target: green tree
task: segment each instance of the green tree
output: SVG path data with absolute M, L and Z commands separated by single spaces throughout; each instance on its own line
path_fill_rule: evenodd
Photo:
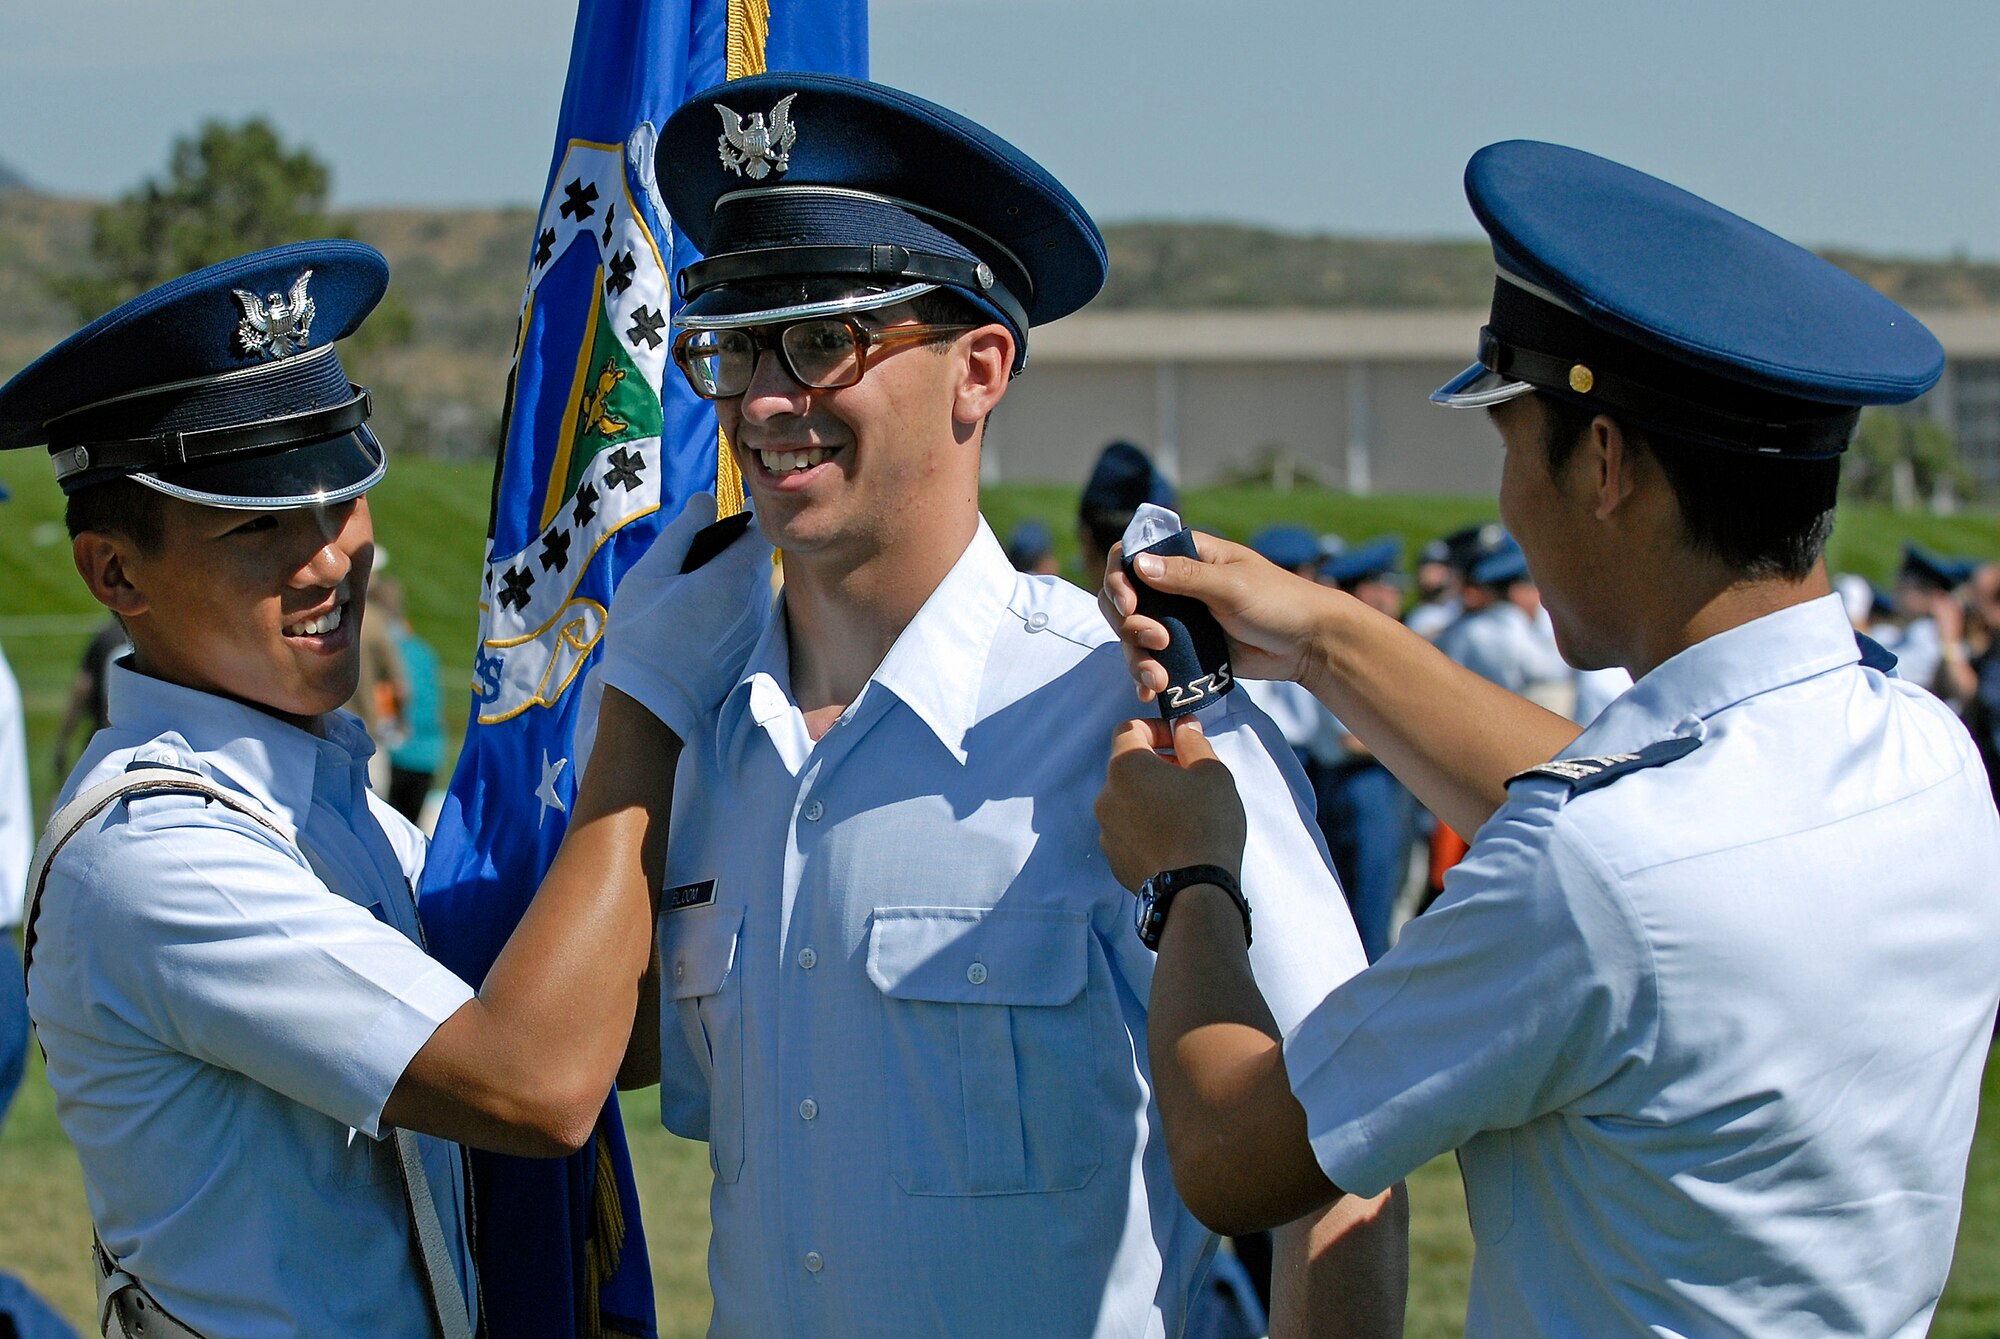
M 1960 457 L 1957 442 L 1948 430 L 1934 421 L 1912 413 L 1867 409 L 1843 462 L 1842 487 L 1851 500 L 1904 507 L 1946 505 L 1971 497 L 1975 483 Z
M 91 248 L 95 271 L 56 280 L 58 292 L 85 321 L 170 278 L 253 250 L 342 231 L 326 213 L 331 172 L 308 148 L 288 148 L 272 125 L 259 117 L 234 126 L 214 119 L 174 143 L 166 173 L 94 212 Z

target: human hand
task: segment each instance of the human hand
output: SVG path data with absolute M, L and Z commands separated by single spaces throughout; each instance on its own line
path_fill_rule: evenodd
M 1329 606 L 1347 597 L 1276 567 L 1244 546 L 1198 532 L 1194 536 L 1200 560 L 1140 554 L 1134 567 L 1148 586 L 1167 593 L 1191 596 L 1208 606 L 1228 637 L 1232 672 L 1238 678 L 1303 681 L 1311 669 L 1313 643 L 1324 627 Z M 1158 621 L 1137 614 L 1137 595 L 1121 564 L 1121 546 L 1112 547 L 1099 596 L 1100 609 L 1118 636 L 1142 703 L 1151 701 L 1168 686 L 1168 674 L 1154 654 L 1168 646 L 1168 631 Z
M 1106 784 L 1095 804 L 1102 847 L 1120 884 L 1132 891 L 1153 874 L 1194 864 L 1217 864 L 1234 874 L 1240 872 L 1247 831 L 1245 812 L 1233 778 L 1206 738 L 1198 717 L 1190 714 L 1172 723 L 1146 719 L 1127 721 L 1113 736 Z M 1158 750 L 1169 748 L 1174 752 L 1164 757 Z
M 683 740 L 718 706 L 739 678 L 771 607 L 772 548 L 754 524 L 692 573 L 681 570 L 698 535 L 715 521 L 715 499 L 707 494 L 696 494 L 621 580 L 609 610 L 602 661 L 592 677 L 593 695 L 602 684 L 615 686 L 648 709 Z
M 1964 641 L 1966 623 L 1965 612 L 1957 597 L 1940 598 L 1933 606 L 1931 612 L 1941 643 L 1948 649 Z

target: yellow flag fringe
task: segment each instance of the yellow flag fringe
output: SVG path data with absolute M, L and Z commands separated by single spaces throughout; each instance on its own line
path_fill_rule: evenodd
M 727 0 L 726 77 L 731 80 L 766 72 L 766 47 L 770 23 L 770 0 Z M 744 485 L 725 434 L 718 428 L 717 441 L 716 495 L 718 518 L 739 514 L 746 508 Z

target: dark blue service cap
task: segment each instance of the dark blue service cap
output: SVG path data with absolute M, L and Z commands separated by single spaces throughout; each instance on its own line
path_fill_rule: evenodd
M 1134 512 L 1142 504 L 1149 503 L 1169 509 L 1177 509 L 1178 499 L 1175 487 L 1139 447 L 1127 441 L 1119 440 L 1110 443 L 1102 450 L 1084 487 L 1079 507 L 1114 512 Z
M 1915 544 L 1906 544 L 1903 549 L 1901 566 L 1898 573 L 1899 579 L 1908 580 L 1942 591 L 1951 591 L 1971 579 L 1978 566 L 1977 560 L 1949 557 L 1933 553 Z
M 1445 547 L 1445 560 L 1469 577 L 1473 567 L 1483 558 L 1496 551 L 1510 540 L 1503 526 L 1496 520 L 1457 529 L 1435 542 Z
M 1499 543 L 1486 548 L 1472 565 L 1471 579 L 1483 586 L 1510 586 L 1528 575 L 1528 556 L 1522 553 L 1514 538 L 1502 530 Z
M 1299 525 L 1283 523 L 1264 527 L 1251 538 L 1249 547 L 1269 562 L 1288 569 L 1318 562 L 1322 555 L 1319 539 L 1313 532 Z
M 1005 551 L 1011 565 L 1018 570 L 1028 570 L 1053 550 L 1053 536 L 1048 526 L 1040 520 L 1031 518 L 1019 522 L 1010 533 L 1005 545 Z
M 674 220 L 706 257 L 680 271 L 678 324 L 694 329 L 737 326 L 878 308 L 943 286 L 1014 330 L 1017 370 L 1026 357 L 1028 327 L 1072 313 L 1096 296 L 1108 264 L 1102 236 L 1079 202 L 1040 165 L 992 132 L 928 100 L 869 81 L 830 74 L 770 73 L 727 82 L 696 94 L 669 117 L 658 141 L 657 179 Z
M 328 240 L 287 245 L 220 263 L 155 288 L 92 322 L 35 361 L 0 389 L 0 450 L 47 445 L 66 495 L 121 476 L 190 502 L 235 509 L 281 509 L 346 501 L 366 491 L 386 472 L 386 454 L 367 427 L 369 394 L 349 381 L 333 345 L 358 327 L 388 287 L 388 266 L 378 251 L 354 241 Z
M 1498 274 L 1490 322 L 1481 332 L 1478 362 L 1433 394 L 1432 400 L 1456 408 L 1485 408 L 1534 389 L 1652 430 L 1716 447 L 1794 459 L 1825 459 L 1844 451 L 1861 406 L 1907 402 L 1931 388 L 1943 374 L 1944 352 L 1930 332 L 1901 307 L 1825 260 L 1676 186 L 1583 151 L 1532 141 L 1508 141 L 1480 149 L 1465 169 L 1465 192 L 1493 247 Z
M 1345 587 L 1367 580 L 1399 579 L 1403 555 L 1403 544 L 1400 538 L 1392 535 L 1379 537 L 1330 556 L 1320 565 L 1319 577 Z

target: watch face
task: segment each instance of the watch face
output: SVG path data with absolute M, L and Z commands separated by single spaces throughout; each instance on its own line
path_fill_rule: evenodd
M 1147 948 L 1157 950 L 1158 939 L 1161 928 L 1157 914 L 1158 904 L 1155 879 L 1149 878 L 1140 885 L 1135 904 L 1135 928 L 1140 939 Z

